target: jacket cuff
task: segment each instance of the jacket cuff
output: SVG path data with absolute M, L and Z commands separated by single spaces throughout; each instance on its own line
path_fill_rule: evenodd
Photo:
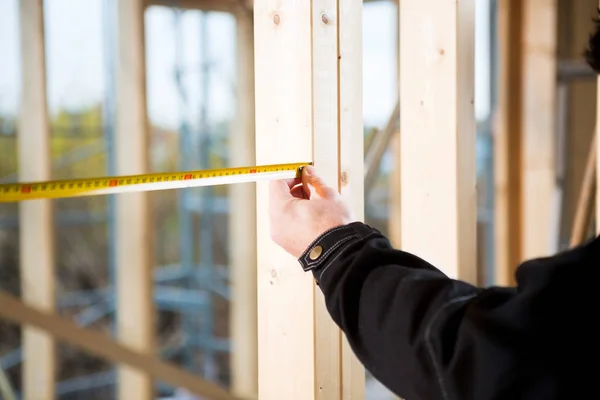
M 361 222 L 354 222 L 349 224 L 336 227 L 330 229 L 319 236 L 312 242 L 302 254 L 298 260 L 305 272 L 312 271 L 317 277 L 317 272 L 324 268 L 340 256 L 340 253 L 351 244 L 375 233 L 380 235 L 379 231 Z

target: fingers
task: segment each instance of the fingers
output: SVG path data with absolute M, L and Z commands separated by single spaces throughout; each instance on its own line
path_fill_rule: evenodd
M 309 197 L 306 192 L 305 187 L 304 185 L 297 185 L 292 188 L 291 193 L 295 198 L 302 199 L 309 199 Z
M 270 191 L 270 196 L 271 204 L 275 204 L 277 202 L 281 202 L 293 197 L 291 193 L 291 188 L 293 185 L 286 180 L 277 179 L 279 180 L 272 180 L 269 187 Z
M 337 193 L 332 187 L 328 186 L 322 178 L 317 174 L 316 169 L 312 166 L 309 165 L 303 168 L 302 180 L 304 186 L 313 188 L 316 195 L 322 198 L 330 198 L 336 195 Z M 309 196 L 311 197 L 309 191 Z

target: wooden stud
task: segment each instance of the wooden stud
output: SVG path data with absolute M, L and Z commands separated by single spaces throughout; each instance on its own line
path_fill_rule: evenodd
M 390 241 L 395 248 L 400 248 L 401 244 L 402 231 L 401 222 L 401 176 L 400 169 L 401 165 L 400 136 L 400 131 L 398 129 L 394 134 L 390 146 L 392 150 L 393 160 L 393 167 L 389 176 L 389 199 L 388 203 L 389 211 L 389 219 L 388 228 Z
M 498 2 L 498 36 L 500 49 L 499 92 L 497 122 L 494 141 L 495 196 L 495 268 L 496 274 L 495 283 L 501 285 L 514 285 L 514 272 L 521 260 L 522 229 L 521 224 L 521 166 L 522 92 L 523 66 L 522 62 L 523 14 L 524 5 L 522 0 L 503 0 Z
M 402 0 L 400 4 L 400 24 L 401 178 L 402 248 L 421 256 L 440 268 L 449 276 L 476 283 L 476 213 L 474 83 L 474 1 L 444 2 L 433 0 Z
M 593 219 L 594 201 L 597 189 L 596 185 L 597 177 L 596 173 L 597 165 L 597 137 L 593 136 L 586 164 L 586 168 L 575 212 L 574 221 L 570 241 L 570 246 L 575 247 L 581 244 L 588 239 L 591 224 Z
M 20 181 L 51 180 L 50 139 L 46 93 L 46 71 L 44 29 L 44 12 L 42 0 L 20 1 L 20 16 L 22 83 L 21 103 L 18 134 L 19 176 Z M 49 200 L 37 200 L 19 203 L 20 230 L 20 261 L 22 296 L 25 303 L 48 312 L 55 311 L 55 279 L 54 275 L 55 251 L 53 240 L 53 202 Z M 54 399 L 55 387 L 55 364 L 56 352 L 54 340 L 48 333 L 32 327 L 24 327 L 22 340 L 23 352 L 23 381 L 22 386 L 25 399 L 47 400 Z
M 363 4 L 361 0 L 337 0 L 337 21 L 334 19 L 337 30 L 338 49 L 335 55 L 338 59 L 338 104 L 337 115 L 339 119 L 338 132 L 332 131 L 328 134 L 338 134 L 339 168 L 333 178 L 338 180 L 342 198 L 347 202 L 356 218 L 364 221 L 364 165 L 362 161 L 364 156 L 364 137 L 362 75 L 363 46 L 362 41 L 363 23 Z M 363 400 L 365 396 L 365 370 L 354 355 L 346 339 L 341 337 L 341 400 Z M 336 398 L 335 393 L 331 397 L 318 386 L 317 399 L 327 400 Z M 317 80 L 319 73 L 313 63 L 314 85 L 320 85 Z M 320 3 L 313 0 L 313 9 L 316 11 L 323 7 Z M 317 44 L 321 37 L 316 30 L 312 41 Z M 327 133 L 314 130 L 315 136 Z M 315 150 L 314 155 L 315 166 L 317 164 L 317 154 Z M 333 83 L 322 79 L 323 85 Z M 335 54 L 323 54 L 323 56 L 331 57 Z M 322 156 L 326 157 L 325 152 L 320 148 Z M 323 373 L 320 368 L 316 373 Z M 317 54 L 313 50 L 313 58 Z M 318 20 L 319 15 L 313 17 Z M 322 293 L 317 291 L 318 296 Z
M 589 80 L 579 80 L 571 82 L 568 87 L 568 110 L 567 133 L 565 137 L 565 146 L 566 150 L 565 159 L 564 194 L 562 220 L 561 245 L 568 246 L 571 231 L 577 211 L 579 195 L 581 192 L 586 170 L 586 163 L 596 127 L 597 91 L 597 83 L 595 79 Z M 565 54 L 561 57 L 582 60 L 582 52 L 588 45 L 589 36 L 593 29 L 593 19 L 597 14 L 598 3 L 594 0 L 584 1 L 566 1 L 566 9 L 562 13 L 567 15 L 566 21 L 568 33 Z
M 390 241 L 395 248 L 400 248 L 401 244 L 401 176 L 400 172 L 401 168 L 400 131 L 398 128 L 394 133 L 391 140 L 390 147 L 392 151 L 393 166 L 389 176 L 389 194 L 388 207 L 389 211 L 388 234 Z M 396 15 L 396 71 L 398 90 L 400 90 L 400 23 L 398 6 L 399 6 L 398 0 L 394 2 L 397 10 Z
M 257 326 L 256 279 L 256 189 L 254 183 L 232 185 L 229 190 L 230 206 L 229 230 L 232 249 L 230 253 L 232 277 L 231 287 L 230 318 L 232 349 L 231 353 L 232 393 L 238 397 L 246 399 L 256 399 L 258 395 Z M 231 153 L 232 165 L 255 165 L 254 100 L 254 46 L 252 17 L 239 11 L 236 15 L 237 21 L 237 110 L 235 127 L 232 131 L 232 142 Z
M 355 83 L 362 81 L 362 4 L 360 0 L 315 0 L 311 2 L 282 2 L 275 0 L 256 0 L 254 6 L 255 29 L 256 107 L 256 132 L 257 164 L 311 160 L 329 184 L 339 189 L 359 220 L 363 217 L 364 176 L 363 163 L 362 85 Z M 271 241 L 268 229 L 268 183 L 258 182 L 257 188 L 258 254 L 259 388 L 260 400 L 360 399 L 364 397 L 364 370 L 354 357 L 342 335 L 327 313 L 321 294 L 310 274 L 304 273 L 295 259 L 288 255 Z
M 155 350 L 155 329 L 152 285 L 154 252 L 153 247 L 153 227 L 149 192 L 121 194 L 116 196 L 117 276 L 117 310 L 118 336 L 122 343 L 140 352 L 147 354 L 153 354 Z M 118 22 L 119 38 L 116 101 L 116 169 L 118 175 L 149 173 L 150 169 L 149 156 L 149 134 L 146 99 L 145 47 L 144 42 L 144 0 L 124 0 L 118 2 Z M 149 376 L 129 367 L 123 366 L 119 368 L 118 398 L 125 400 L 133 397 L 146 400 L 154 398 L 154 384 Z
M 552 200 L 555 192 L 556 162 L 555 158 L 557 98 L 557 78 L 557 0 L 527 0 L 524 7 L 523 74 L 523 116 L 522 201 L 522 258 L 527 259 L 550 255 L 552 247 L 552 236 L 553 204 Z

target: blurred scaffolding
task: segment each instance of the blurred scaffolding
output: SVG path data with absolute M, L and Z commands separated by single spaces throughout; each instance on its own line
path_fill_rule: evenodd
M 179 247 L 179 262 L 159 264 L 155 269 L 154 301 L 159 313 L 161 358 L 170 360 L 213 381 L 227 382 L 228 338 L 217 336 L 217 330 L 226 331 L 227 316 L 215 317 L 215 310 L 222 309 L 229 296 L 227 267 L 225 262 L 227 255 L 227 233 L 225 229 L 228 210 L 227 192 L 209 187 L 156 195 L 158 259 L 165 258 L 166 247 Z M 57 232 L 63 245 L 59 246 L 60 288 L 57 302 L 60 312 L 72 316 L 79 325 L 113 330 L 116 317 L 115 298 L 115 200 L 113 195 L 102 199 L 77 199 L 57 200 Z M 227 125 L 216 126 L 208 118 L 210 110 L 211 81 L 220 70 L 210 57 L 208 46 L 212 41 L 207 12 L 185 11 L 174 7 L 169 9 L 173 17 L 175 60 L 172 70 L 173 84 L 177 89 L 179 118 L 178 147 L 164 150 L 175 157 L 176 166 L 170 156 L 166 161 L 172 169 L 200 169 L 227 165 Z M 104 51 L 104 98 L 100 107 L 80 113 L 61 112 L 53 121 L 51 132 L 53 140 L 53 175 L 60 178 L 116 174 L 114 149 L 115 101 L 114 89 L 116 38 L 116 0 L 102 0 L 102 32 Z M 61 374 L 69 376 L 57 384 L 57 396 L 62 399 L 81 398 L 112 392 L 117 375 L 113 367 L 73 351 L 63 350 Z M 11 204 L 0 207 L 0 232 L 4 233 L 0 275 L 14 275 L 0 282 L 2 288 L 18 293 L 18 259 L 7 254 L 18 254 L 18 220 L 17 205 Z M 0 182 L 8 183 L 17 181 L 17 172 L 6 174 L 8 168 L 16 168 L 16 160 L 8 148 L 15 146 L 16 124 L 12 118 L 0 118 L 0 132 L 5 145 L 0 148 L 4 161 L 0 166 Z M 185 38 L 182 34 L 182 17 L 185 12 L 193 13 L 199 27 L 200 65 L 191 67 L 185 65 L 182 55 Z M 18 347 L 0 357 L 0 365 L 17 383 L 23 354 Z M 189 97 L 189 91 L 200 93 L 200 120 L 193 124 Z M 160 148 L 163 138 L 170 138 L 169 132 L 153 126 L 152 135 Z M 186 73 L 200 75 L 200 88 L 189 87 L 185 82 Z M 19 342 L 18 328 L 9 337 L 1 329 L 2 343 Z M 166 396 L 173 393 L 173 389 L 159 385 L 159 393 Z M 179 220 L 174 230 L 168 227 L 174 216 Z

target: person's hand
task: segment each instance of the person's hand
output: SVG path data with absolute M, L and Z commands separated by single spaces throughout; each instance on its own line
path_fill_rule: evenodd
M 335 189 L 327 185 L 312 166 L 305 166 L 303 170 L 302 179 L 282 180 L 275 180 L 270 183 L 270 232 L 272 240 L 293 256 L 299 258 L 304 251 L 319 235 L 332 228 L 350 223 L 354 221 L 349 208 Z

